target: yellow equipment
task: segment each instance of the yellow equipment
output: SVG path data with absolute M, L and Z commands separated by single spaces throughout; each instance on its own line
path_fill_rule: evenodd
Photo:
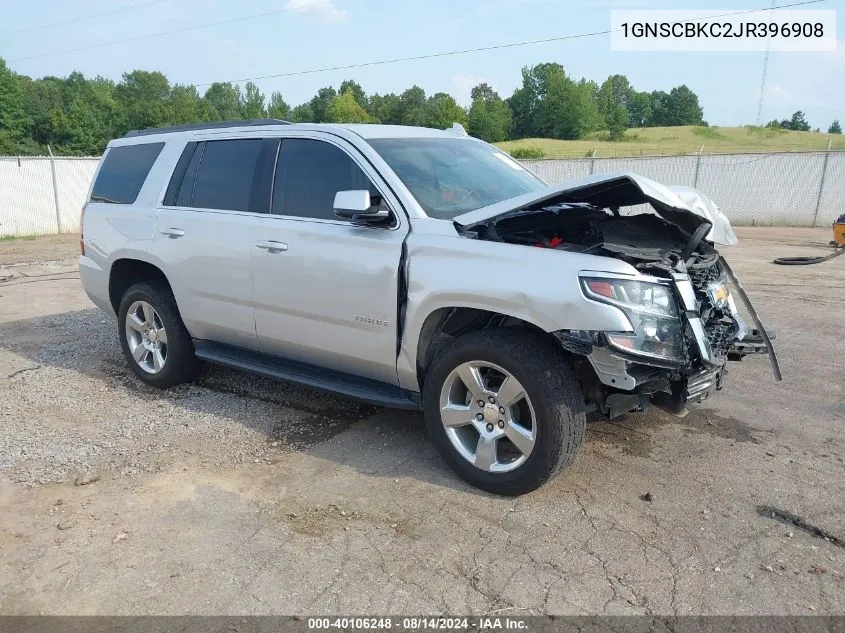
M 835 222 L 833 225 L 833 243 L 837 244 L 841 247 L 845 247 L 845 221 L 842 217 L 840 222 Z

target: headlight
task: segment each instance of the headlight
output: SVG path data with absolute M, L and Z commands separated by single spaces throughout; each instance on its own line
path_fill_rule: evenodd
M 655 283 L 623 278 L 599 278 L 581 277 L 583 293 L 589 298 L 616 306 L 624 312 L 629 319 L 634 329 L 634 333 L 605 333 L 609 343 L 620 350 L 632 354 L 649 358 L 676 361 L 683 360 L 683 340 L 677 305 L 670 283 Z

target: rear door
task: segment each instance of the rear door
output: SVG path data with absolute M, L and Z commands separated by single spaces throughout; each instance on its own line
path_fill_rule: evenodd
M 194 338 L 212 340 L 248 348 L 256 348 L 258 344 L 255 332 L 251 282 L 250 257 L 261 228 L 258 221 L 269 212 L 270 185 L 278 140 L 251 138 L 227 138 L 188 143 L 179 161 L 158 212 L 152 250 L 154 255 L 163 261 L 184 322 Z
M 371 165 L 349 143 L 332 135 L 315 133 L 310 137 L 283 138 L 276 165 L 271 216 L 262 219 L 265 246 L 253 250 L 252 260 L 256 331 L 263 350 L 292 359 L 396 384 L 397 320 L 400 259 L 408 224 L 399 203 Z M 333 215 L 333 202 L 337 190 L 367 189 L 392 209 L 392 219 L 381 226 L 359 226 Z

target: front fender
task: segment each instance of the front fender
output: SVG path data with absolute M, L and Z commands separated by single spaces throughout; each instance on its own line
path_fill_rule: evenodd
M 617 259 L 452 236 L 411 233 L 408 239 L 407 299 L 403 337 L 397 365 L 400 386 L 418 392 L 417 356 L 421 332 L 427 317 L 439 309 L 457 307 L 481 309 L 521 319 L 547 332 L 565 329 L 616 331 L 631 331 L 631 325 L 626 316 L 615 307 L 588 300 L 581 292 L 577 273 L 585 270 L 637 275 L 635 268 Z

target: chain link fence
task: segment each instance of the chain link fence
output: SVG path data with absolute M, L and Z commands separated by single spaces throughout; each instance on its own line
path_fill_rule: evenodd
M 564 159 L 525 161 L 522 162 L 550 184 L 558 184 L 594 173 L 625 171 L 635 172 L 662 183 L 695 186 L 713 199 L 735 226 L 828 226 L 845 211 L 845 152 L 824 152 L 737 154 L 704 154 L 644 157 Z
M 734 225 L 781 226 L 827 226 L 845 212 L 845 151 L 744 154 L 704 154 L 669 156 L 554 159 L 522 162 L 551 184 L 559 184 L 595 173 L 623 171 L 636 172 L 659 182 L 695 186 L 714 199 Z M 70 233 L 78 231 L 80 215 L 99 158 L 41 157 L 0 157 L 0 237 Z
M 0 157 L 0 236 L 23 236 L 78 232 L 81 212 L 99 158 L 35 157 Z

